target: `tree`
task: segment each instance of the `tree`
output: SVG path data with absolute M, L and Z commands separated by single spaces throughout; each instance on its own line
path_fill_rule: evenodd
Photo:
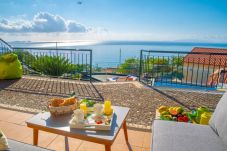
M 183 75 L 183 57 L 181 56 L 175 57 L 177 56 L 173 56 L 172 59 L 173 69 L 172 73 L 172 77 L 182 80 L 184 76 Z
M 174 56 L 172 57 L 148 57 L 143 60 L 143 72 L 148 74 L 151 77 L 159 77 L 164 78 L 162 77 L 169 78 L 167 77 L 182 79 L 183 77 L 183 71 L 182 73 L 183 65 L 183 57 L 179 56 L 178 57 Z
M 134 58 L 128 58 L 130 59 L 126 59 L 124 63 L 121 64 L 117 70 L 118 73 L 125 74 L 132 74 L 136 75 L 138 74 L 139 60 L 140 59 Z

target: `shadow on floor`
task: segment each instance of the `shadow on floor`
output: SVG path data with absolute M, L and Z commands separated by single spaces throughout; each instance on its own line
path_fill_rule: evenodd
M 15 83 L 21 79 L 16 79 L 14 80 L 0 80 L 0 90 L 4 89 Z

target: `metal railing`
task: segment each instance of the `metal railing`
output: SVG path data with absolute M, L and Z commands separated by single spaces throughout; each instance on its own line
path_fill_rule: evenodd
M 141 50 L 140 53 L 139 79 L 140 81 L 150 85 L 185 85 L 205 87 L 211 87 L 209 88 L 220 87 L 224 87 L 227 82 L 227 53 L 219 53 L 197 52 L 193 52 L 171 51 L 161 51 L 145 50 Z
M 93 67 L 93 74 L 105 74 L 122 75 L 122 76 L 131 75 L 138 76 L 139 66 L 139 59 L 137 58 L 130 58 L 128 59 L 133 59 L 133 63 L 128 63 L 126 62 L 119 64 L 119 62 L 108 62 L 96 63 Z
M 0 38 L 1 45 L 0 50 L 1 54 L 12 52 L 17 54 L 18 58 L 21 62 L 23 66 L 23 74 L 26 75 L 35 75 L 52 77 L 63 78 L 73 79 L 92 80 L 92 50 L 88 49 L 75 49 L 53 48 L 36 48 L 38 47 L 33 48 L 13 47 L 11 46 L 6 42 L 1 39 Z
M 12 46 L 7 43 L 7 42 L 0 38 L 0 54 L 6 53 L 12 51 Z

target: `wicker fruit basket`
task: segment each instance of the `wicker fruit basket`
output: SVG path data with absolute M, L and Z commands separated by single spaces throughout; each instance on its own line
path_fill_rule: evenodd
M 72 113 L 77 107 L 78 101 L 77 101 L 78 99 L 74 97 L 71 97 L 69 98 L 64 99 L 60 98 L 54 98 L 48 101 L 48 108 L 51 114 L 51 115 L 56 116 L 66 114 Z

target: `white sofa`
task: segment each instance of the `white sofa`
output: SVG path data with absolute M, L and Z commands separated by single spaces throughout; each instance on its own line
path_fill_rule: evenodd
M 168 121 L 158 120 L 154 120 L 152 128 L 152 145 L 151 150 L 154 151 L 227 151 L 227 91 L 220 100 L 209 122 L 209 125 L 203 125 L 187 123 Z

